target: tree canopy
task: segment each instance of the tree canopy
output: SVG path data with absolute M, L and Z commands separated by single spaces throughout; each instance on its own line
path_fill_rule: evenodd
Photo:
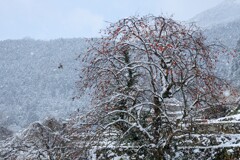
M 94 91 L 92 101 L 94 113 L 92 117 L 97 128 L 98 140 L 102 140 L 104 133 L 108 130 L 115 131 L 116 133 L 110 143 L 105 142 L 100 144 L 106 147 L 108 143 L 115 146 L 134 146 L 136 152 L 140 155 L 144 154 L 146 158 L 162 157 L 163 158 L 168 154 L 170 147 L 174 147 L 173 137 L 182 134 L 188 133 L 191 129 L 190 124 L 197 118 L 202 118 L 197 112 L 203 109 L 218 105 L 224 105 L 226 98 L 223 93 L 227 90 L 231 93 L 231 89 L 226 82 L 215 75 L 215 66 L 218 56 L 226 51 L 221 46 L 207 43 L 205 38 L 199 28 L 193 24 L 183 24 L 175 21 L 170 18 L 152 16 L 152 15 L 141 17 L 131 17 L 122 19 L 115 23 L 113 23 L 105 30 L 101 39 L 90 40 L 91 47 L 88 49 L 86 61 L 90 62 L 83 70 L 84 77 L 79 81 L 79 87 L 81 91 L 91 87 Z

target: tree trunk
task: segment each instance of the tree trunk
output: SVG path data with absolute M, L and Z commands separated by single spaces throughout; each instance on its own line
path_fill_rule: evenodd
M 161 148 L 157 149 L 154 153 L 153 158 L 153 160 L 165 160 L 163 148 Z

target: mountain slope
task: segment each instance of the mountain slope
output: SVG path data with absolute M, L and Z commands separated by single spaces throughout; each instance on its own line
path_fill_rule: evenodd
M 195 22 L 201 27 L 205 30 L 205 33 L 210 41 L 212 41 L 216 40 L 220 41 L 225 45 L 231 48 L 235 48 L 238 40 L 240 37 L 240 27 L 239 29 L 240 21 L 240 0 L 226 0 L 221 3 L 215 7 L 214 7 L 199 14 L 190 19 L 191 22 Z
M 224 1 L 218 5 L 195 16 L 190 20 L 199 23 L 197 24 L 205 28 L 209 28 L 220 24 L 224 24 L 240 19 L 240 0 L 226 0 Z
M 62 39 L 47 41 L 37 41 L 29 39 L 24 39 L 22 40 L 10 40 L 0 41 L 0 87 L 0 126 L 6 126 L 11 129 L 17 130 L 19 127 L 23 127 L 34 121 L 50 116 L 60 117 L 65 116 L 80 107 L 84 106 L 83 101 L 72 101 L 72 97 L 76 94 L 75 83 L 78 79 L 79 71 L 75 70 L 81 68 L 82 64 L 78 61 L 74 60 L 86 49 L 86 44 L 85 39 Z M 85 96 L 85 103 L 87 100 Z
M 201 13 L 192 18 L 190 21 L 195 22 L 203 29 L 206 36 L 209 41 L 220 41 L 222 44 L 231 49 L 235 49 L 237 44 L 237 42 L 240 38 L 240 0 L 226 0 L 221 3 L 215 7 L 212 8 Z M 236 68 L 236 65 L 233 67 L 233 63 L 234 65 L 238 59 L 239 58 L 234 58 L 234 59 L 230 56 L 222 56 L 224 57 L 219 57 L 220 62 L 218 63 L 217 70 L 218 74 L 224 78 L 225 78 L 233 82 L 233 84 L 236 79 L 236 75 L 235 77 L 232 76 L 237 74 L 234 73 L 233 68 L 234 68 Z M 240 83 L 236 83 L 235 82 L 236 86 L 240 88 Z M 240 78 L 239 76 L 237 79 Z

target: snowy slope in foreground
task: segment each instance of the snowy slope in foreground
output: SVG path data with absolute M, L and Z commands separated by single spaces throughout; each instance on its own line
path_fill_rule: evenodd
M 228 116 L 213 120 L 210 120 L 209 123 L 240 123 L 240 114 L 238 114 L 234 115 Z

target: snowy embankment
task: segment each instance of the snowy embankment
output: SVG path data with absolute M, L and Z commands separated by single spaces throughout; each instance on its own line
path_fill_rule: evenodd
M 208 120 L 209 125 L 210 124 L 215 123 L 240 123 L 240 114 L 235 114 L 237 115 L 232 115 L 216 119 L 210 120 Z

